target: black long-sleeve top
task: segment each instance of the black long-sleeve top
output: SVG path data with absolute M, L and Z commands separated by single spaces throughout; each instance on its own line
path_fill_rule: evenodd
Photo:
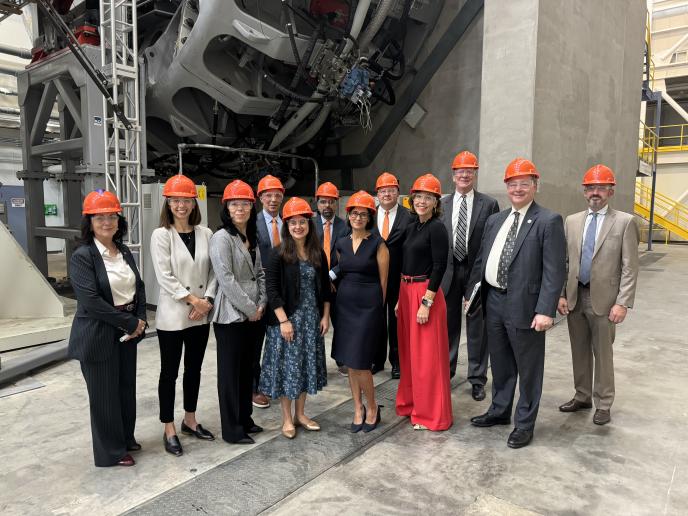
M 402 267 L 402 274 L 410 276 L 429 276 L 429 283 L 427 289 L 434 292 L 438 290 L 447 265 L 447 260 L 449 248 L 448 234 L 442 221 L 437 218 L 433 218 L 422 224 L 417 218 L 407 226 L 405 240 Z

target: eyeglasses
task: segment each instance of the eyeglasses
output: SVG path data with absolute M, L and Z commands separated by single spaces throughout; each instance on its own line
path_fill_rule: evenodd
M 475 170 L 473 169 L 454 169 L 453 171 L 454 175 L 462 175 L 471 176 L 475 174 Z
M 189 206 L 193 204 L 194 200 L 195 199 L 189 198 L 169 198 L 167 201 L 169 205 L 180 205 Z
M 228 203 L 229 204 L 229 208 L 237 209 L 241 208 L 242 209 L 249 209 L 251 205 L 251 202 L 247 201 L 237 200 L 233 200 Z
M 306 219 L 288 219 L 287 223 L 289 227 L 294 227 L 307 226 L 308 224 L 308 220 Z
M 583 188 L 585 192 L 602 191 L 608 191 L 613 189 L 613 186 L 609 185 L 585 185 Z
M 358 212 L 353 210 L 349 212 L 349 218 L 355 219 L 366 220 L 370 217 L 367 211 L 363 212 Z
M 396 188 L 382 188 L 377 191 L 378 196 L 387 195 L 393 195 L 398 193 L 398 189 Z
M 337 201 L 336 199 L 322 198 L 321 198 L 317 200 L 317 203 L 321 205 L 335 205 Z
M 508 190 L 521 189 L 527 189 L 533 186 L 535 182 L 531 181 L 523 182 L 513 181 L 515 182 L 508 182 L 506 186 Z
M 100 214 L 94 215 L 92 216 L 92 220 L 99 223 L 110 222 L 114 222 L 118 221 L 119 217 L 119 215 L 115 213 L 111 213 L 113 214 Z
M 276 193 L 265 193 L 261 194 L 261 200 L 267 200 L 265 201 L 272 200 L 278 200 L 278 201 L 283 199 L 283 194 L 278 192 L 274 192 Z
M 430 203 L 437 199 L 436 198 L 436 197 L 431 195 L 421 194 L 415 194 L 414 199 L 415 200 L 427 203 Z

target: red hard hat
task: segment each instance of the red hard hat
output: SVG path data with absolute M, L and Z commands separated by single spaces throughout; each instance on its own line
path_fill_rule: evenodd
M 539 178 L 540 176 L 533 163 L 525 158 L 515 158 L 506 167 L 504 178 L 504 182 L 506 182 L 513 178 L 527 176 L 532 176 Z
M 168 179 L 165 184 L 163 190 L 163 197 L 181 197 L 196 198 L 197 196 L 196 186 L 192 180 L 184 175 L 178 174 Z
M 392 174 L 388 172 L 384 172 L 376 179 L 375 189 L 376 191 L 382 188 L 389 187 L 395 187 L 399 188 L 399 184 L 397 178 Z
M 308 202 L 301 198 L 297 197 L 292 197 L 284 204 L 282 214 L 282 219 L 286 220 L 292 217 L 300 215 L 309 218 L 313 216 L 313 212 Z
M 84 200 L 82 214 L 85 215 L 103 214 L 110 213 L 121 213 L 122 210 L 120 202 L 115 194 L 109 191 L 106 191 L 99 189 L 88 194 Z
M 271 175 L 266 175 L 260 180 L 258 184 L 257 191 L 259 197 L 263 191 L 275 189 L 279 190 L 283 193 L 285 192 L 285 188 L 279 178 Z
M 319 186 L 315 194 L 316 198 L 319 197 L 327 197 L 337 199 L 339 198 L 339 193 L 337 187 L 333 183 L 329 182 L 325 182 Z
M 428 173 L 417 178 L 414 182 L 411 189 L 411 193 L 418 192 L 428 192 L 437 195 L 438 197 L 441 196 L 441 185 L 439 180 L 435 176 L 430 173 Z
M 458 154 L 455 157 L 452 164 L 452 168 L 453 170 L 465 168 L 478 168 L 478 161 L 475 155 L 468 151 L 463 151 Z
M 347 203 L 345 208 L 347 212 L 351 211 L 355 207 L 371 209 L 374 214 L 376 211 L 375 201 L 372 195 L 362 190 L 360 190 L 352 195 L 349 199 Z
M 615 185 L 616 183 L 613 171 L 609 167 L 599 164 L 592 167 L 585 173 L 582 184 L 584 185 L 607 184 Z
M 234 180 L 226 186 L 223 193 L 222 202 L 224 203 L 229 200 L 248 200 L 255 203 L 255 197 L 253 191 L 249 185 L 243 181 L 239 180 Z

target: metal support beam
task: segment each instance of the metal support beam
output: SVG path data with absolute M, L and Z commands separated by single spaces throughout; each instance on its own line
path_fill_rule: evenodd
M 656 103 L 655 120 L 656 135 L 653 153 L 652 174 L 651 197 L 648 234 L 647 250 L 652 251 L 652 245 L 654 218 L 655 206 L 656 184 L 658 148 L 660 137 L 661 125 L 662 93 L 661 91 L 657 91 L 652 95 Z
M 45 226 L 34 228 L 34 236 L 46 237 L 68 240 L 79 237 L 81 233 L 80 229 L 60 226 Z
M 42 142 L 47 125 L 55 103 L 57 91 L 53 81 L 48 81 L 43 89 L 35 118 L 33 120 L 30 135 L 30 146 L 36 146 Z
M 31 147 L 31 154 L 34 156 L 40 156 L 53 154 L 57 154 L 80 153 L 82 149 L 83 143 L 82 138 L 80 137 L 71 140 L 59 141 L 39 145 Z
M 70 114 L 79 130 L 83 133 L 83 129 L 80 111 L 80 101 L 65 79 L 57 78 L 53 81 L 62 99 L 69 110 Z

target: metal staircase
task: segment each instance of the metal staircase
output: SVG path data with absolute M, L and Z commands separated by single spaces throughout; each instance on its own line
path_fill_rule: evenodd
M 654 223 L 688 242 L 688 207 L 658 192 L 655 192 L 655 202 Z M 651 188 L 639 181 L 636 181 L 635 190 L 635 213 L 645 219 L 649 221 L 650 217 L 650 208 L 652 195 Z

